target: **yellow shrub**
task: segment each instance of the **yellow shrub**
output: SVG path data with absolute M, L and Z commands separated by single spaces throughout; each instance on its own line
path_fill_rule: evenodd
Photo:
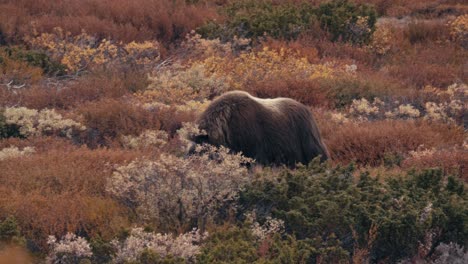
M 169 69 L 164 70 L 157 73 L 149 78 L 150 84 L 146 91 L 137 95 L 140 101 L 148 103 L 155 101 L 166 104 L 183 104 L 188 101 L 194 100 L 199 101 L 216 96 L 228 90 L 229 88 L 225 79 L 218 74 L 208 72 L 203 64 L 195 64 L 187 68 L 184 68 L 178 65 L 175 65 Z
M 376 30 L 373 34 L 370 46 L 371 50 L 375 52 L 376 54 L 383 55 L 387 54 L 391 49 L 392 47 L 392 29 L 387 25 L 378 26 Z
M 69 72 L 75 72 L 93 66 L 104 66 L 108 67 L 110 63 L 128 63 L 145 66 L 149 64 L 160 61 L 159 43 L 152 41 L 146 41 L 142 43 L 133 42 L 126 44 L 118 43 L 105 39 L 99 40 L 83 31 L 80 35 L 72 36 L 70 32 L 63 32 L 62 28 L 56 27 L 52 33 L 43 33 L 33 38 L 26 38 L 26 42 L 34 48 L 41 49 L 47 51 L 51 57 L 59 61 L 68 68 Z
M 298 52 L 287 49 L 273 50 L 265 46 L 262 51 L 244 53 L 234 59 L 224 57 L 212 56 L 203 61 L 194 64 L 202 64 L 209 73 L 219 75 L 227 78 L 230 84 L 232 89 L 242 89 L 246 86 L 254 82 L 286 78 L 307 79 L 325 78 L 332 77 L 339 72 L 344 73 L 344 68 L 334 63 L 320 64 L 311 64 L 306 57 L 301 56 Z
M 466 15 L 458 16 L 456 19 L 449 23 L 451 37 L 457 42 L 459 42 L 464 48 L 468 48 L 468 14 L 464 14 Z

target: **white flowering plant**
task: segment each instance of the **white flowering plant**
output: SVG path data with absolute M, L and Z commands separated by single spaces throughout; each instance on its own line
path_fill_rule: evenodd
M 147 232 L 142 228 L 134 228 L 130 231 L 130 235 L 122 241 L 114 240 L 111 243 L 117 251 L 113 259 L 113 263 L 127 263 L 137 261 L 138 259 L 145 250 L 155 253 L 162 259 L 169 256 L 182 259 L 187 263 L 194 263 L 196 255 L 200 252 L 200 244 L 208 235 L 208 233 L 201 233 L 198 229 L 193 229 L 192 231 L 175 236 L 170 234 L 166 234 Z
M 89 260 L 92 256 L 92 252 L 91 247 L 87 240 L 72 233 L 68 233 L 58 241 L 55 236 L 49 236 L 48 240 L 47 242 L 50 248 L 49 254 L 46 260 L 47 263 L 52 264 L 68 264 L 79 263 L 84 260 Z
M 212 146 L 199 146 L 194 154 L 185 158 L 163 153 L 155 160 L 136 160 L 127 165 L 117 168 L 107 183 L 107 191 L 138 213 L 140 220 L 153 222 L 159 228 L 166 230 L 176 230 L 196 224 L 201 228 L 209 221 L 215 218 L 217 210 L 224 205 L 233 203 L 237 196 L 238 192 L 250 179 L 248 169 L 241 164 L 252 163 L 250 159 L 244 157 L 240 154 L 230 154 L 228 149 L 222 147 L 218 149 Z

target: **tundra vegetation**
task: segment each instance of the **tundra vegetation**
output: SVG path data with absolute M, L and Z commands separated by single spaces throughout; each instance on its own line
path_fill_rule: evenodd
M 467 263 L 468 219 L 468 165 L 467 110 L 468 7 L 463 0 L 416 0 L 412 1 L 362 0 L 133 0 L 0 0 L 0 262 L 47 263 Z M 185 156 L 187 136 L 198 131 L 193 122 L 216 96 L 230 90 L 244 90 L 260 98 L 289 97 L 311 107 L 331 159 L 322 165 L 317 159 L 294 169 L 241 166 L 253 161 L 226 149 L 203 146 L 196 149 L 199 155 Z

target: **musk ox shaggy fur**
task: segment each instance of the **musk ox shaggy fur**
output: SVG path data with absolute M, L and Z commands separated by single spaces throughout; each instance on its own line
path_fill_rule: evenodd
M 255 159 L 257 163 L 264 165 L 286 165 L 293 168 L 297 163 L 307 164 L 314 158 L 320 155 L 322 161 L 328 159 L 328 151 L 323 143 L 315 121 L 310 110 L 304 105 L 290 98 L 261 99 L 242 91 L 230 91 L 216 98 L 201 115 L 197 121 L 198 127 L 207 133 L 191 137 L 195 144 L 208 143 L 217 146 L 225 146 L 236 152 L 242 152 L 245 156 Z

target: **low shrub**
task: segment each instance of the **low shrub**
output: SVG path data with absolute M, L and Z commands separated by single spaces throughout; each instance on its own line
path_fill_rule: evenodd
M 197 4 L 190 3 L 180 0 L 173 1 L 153 0 L 140 0 L 129 2 L 125 0 L 87 0 L 81 3 L 70 2 L 64 3 L 59 0 L 44 1 L 24 0 L 14 1 L 9 0 L 1 2 L 0 9 L 7 16 L 0 16 L 1 22 L 1 28 L 6 41 L 19 41 L 32 34 L 51 33 L 54 27 L 60 26 L 74 35 L 80 35 L 83 29 L 90 34 L 96 36 L 100 39 L 109 38 L 128 43 L 135 41 L 158 40 L 167 43 L 183 38 L 190 31 L 208 20 L 218 17 L 213 6 L 201 1 Z M 33 20 L 34 26 L 30 26 Z
M 277 233 L 260 240 L 254 235 L 252 229 L 246 225 L 242 227 L 230 226 L 232 227 L 221 227 L 214 230 L 209 236 L 203 244 L 201 253 L 196 260 L 200 263 L 294 263 L 311 263 L 315 260 L 311 257 L 315 251 L 315 249 L 303 241 L 299 241 L 292 236 L 287 236 L 283 237 Z M 329 258 L 324 256 L 323 260 L 332 261 L 337 259 Z M 231 254 L 226 254 L 227 250 Z
M 464 15 L 458 16 L 458 17 L 449 23 L 450 33 L 451 38 L 457 43 L 459 43 L 464 49 L 468 49 L 468 15 Z
M 463 219 L 467 217 L 468 212 L 465 208 L 468 202 L 463 183 L 451 178 L 447 181 L 443 178 L 440 170 L 428 170 L 418 173 L 409 173 L 405 176 L 396 177 L 381 181 L 370 177 L 367 173 L 363 173 L 355 180 L 353 175 L 354 167 L 332 168 L 312 162 L 309 166 L 293 171 L 285 170 L 277 175 L 265 174 L 250 185 L 240 194 L 241 213 L 253 210 L 261 223 L 269 216 L 285 221 L 285 231 L 316 250 L 311 251 L 311 260 L 307 263 L 317 263 L 325 258 L 330 262 L 348 261 L 359 252 L 361 260 L 373 262 L 386 261 L 395 262 L 416 254 L 421 243 L 433 250 L 441 242 L 463 243 L 467 233 Z M 432 240 L 428 241 L 424 238 L 429 234 L 433 234 Z
M 57 264 L 62 263 L 82 263 L 87 261 L 91 258 L 92 254 L 90 245 L 85 238 L 77 236 L 72 233 L 68 233 L 58 241 L 55 236 L 49 236 L 48 240 L 48 244 L 51 249 L 47 258 L 47 263 Z
M 46 152 L 52 149 L 59 150 L 66 150 L 75 147 L 71 141 L 65 138 L 59 137 L 32 137 L 26 138 L 14 137 L 4 138 L 4 139 L 0 140 L 0 149 L 8 148 L 11 147 L 15 147 L 19 149 L 23 149 L 27 148 L 34 149 L 34 153 L 39 153 Z
M 208 72 L 211 70 L 203 64 L 200 63 L 194 64 L 185 69 L 180 66 L 174 66 L 173 69 L 168 69 L 157 72 L 152 76 L 149 77 L 149 85 L 146 90 L 140 95 L 148 101 L 157 101 L 168 105 L 175 104 L 182 104 L 188 101 L 201 101 L 212 98 L 226 92 L 229 88 L 226 78 L 221 74 Z
M 133 42 L 125 44 L 105 39 L 100 40 L 93 36 L 83 32 L 79 35 L 75 36 L 68 32 L 64 32 L 62 28 L 56 27 L 52 33 L 43 33 L 37 36 L 25 38 L 26 42 L 34 49 L 38 49 L 42 50 L 65 67 L 67 72 L 75 74 L 87 70 L 95 68 L 102 69 L 107 69 L 110 65 L 125 66 L 131 68 L 144 68 L 157 63 L 161 58 L 160 45 L 158 41 Z
M 136 152 L 113 150 L 92 150 L 67 146 L 53 150 L 44 151 L 39 147 L 37 153 L 17 159 L 0 160 L 0 217 L 13 216 L 32 249 L 44 249 L 46 245 L 46 239 L 48 235 L 62 236 L 67 232 L 75 233 L 92 237 L 99 234 L 108 240 L 116 235 L 120 228 L 128 226 L 129 219 L 128 210 L 109 197 L 105 191 L 105 182 L 112 173 L 112 164 L 122 165 L 144 154 Z
M 240 165 L 251 161 L 239 154 L 235 155 L 228 154 L 228 150 L 224 148 L 218 149 L 206 146 L 187 158 L 180 158 L 172 155 L 162 154 L 156 161 L 144 160 L 136 160 L 128 165 L 117 168 L 107 183 L 107 191 L 128 207 L 136 211 L 140 221 L 146 221 L 147 224 L 155 227 L 162 232 L 173 232 L 189 230 L 193 227 L 198 227 L 203 231 L 207 225 L 217 221 L 221 212 L 229 212 L 232 203 L 239 189 L 243 187 L 249 180 L 248 170 Z
M 33 50 L 29 50 L 19 47 L 6 47 L 5 50 L 5 54 L 11 58 L 11 59 L 23 61 L 29 65 L 33 67 L 38 67 L 42 69 L 44 73 L 50 76 L 59 76 L 65 74 L 66 67 L 58 62 L 54 61 L 46 54 L 42 52 Z
M 406 120 L 386 120 L 371 122 L 350 122 L 339 124 L 322 120 L 319 114 L 317 119 L 321 133 L 334 161 L 345 162 L 355 161 L 359 164 L 366 165 L 378 165 L 383 163 L 386 155 L 400 155 L 405 156 L 411 151 L 417 150 L 419 146 L 423 145 L 428 148 L 455 145 L 460 145 L 463 143 L 464 135 L 462 128 L 452 125 L 440 124 L 433 122 Z
M 317 19 L 320 21 L 322 28 L 331 33 L 333 41 L 341 40 L 359 44 L 368 43 L 375 29 L 375 25 L 377 18 L 377 14 L 375 10 L 372 6 L 365 4 L 358 5 L 351 3 L 346 0 L 332 0 L 334 1 L 327 2 L 320 5 L 317 11 Z
M 441 20 L 431 21 L 417 21 L 410 22 L 405 30 L 404 34 L 408 39 L 411 44 L 413 44 L 428 41 L 447 41 L 449 38 L 449 31 L 446 21 Z
M 333 78 L 339 76 L 347 76 L 353 73 L 346 71 L 348 65 L 335 61 L 331 61 L 323 63 L 312 63 L 302 54 L 298 50 L 282 48 L 278 49 L 274 49 L 264 46 L 258 50 L 242 53 L 234 59 L 227 57 L 212 56 L 196 64 L 202 64 L 208 76 L 222 76 L 228 83 L 229 90 L 244 90 L 255 84 L 271 81 L 275 81 L 283 79 L 310 80 L 325 78 Z
M 402 167 L 406 169 L 413 168 L 421 169 L 428 168 L 438 167 L 442 169 L 445 175 L 453 175 L 461 178 L 466 182 L 468 182 L 468 168 L 466 168 L 466 164 L 468 164 L 468 158 L 466 154 L 467 147 L 466 145 L 463 147 L 457 147 L 441 149 L 438 150 L 434 148 L 430 149 L 423 149 L 414 151 L 409 153 L 410 154 L 402 163 Z
M 367 43 L 374 30 L 377 15 L 375 11 L 371 6 L 363 4 L 356 5 L 345 0 L 336 0 L 321 4 L 317 9 L 310 3 L 303 1 L 299 3 L 290 3 L 286 1 L 279 3 L 272 1 L 254 1 L 249 0 L 229 3 L 224 9 L 227 18 L 225 23 L 221 24 L 211 21 L 196 30 L 205 38 L 219 38 L 224 41 L 230 40 L 235 36 L 246 38 L 258 38 L 266 35 L 278 39 L 294 39 L 315 29 L 316 22 L 319 21 L 322 29 L 331 33 L 333 41 L 339 40 L 348 41 L 355 43 Z
M 168 234 L 155 233 L 146 231 L 142 228 L 133 228 L 130 232 L 129 236 L 122 241 L 114 240 L 110 243 L 114 246 L 116 252 L 112 263 L 127 263 L 131 262 L 146 263 L 194 263 L 195 260 L 200 250 L 200 245 L 206 237 L 208 235 L 202 233 L 195 229 L 189 232 L 175 236 Z
M 34 148 L 28 147 L 23 148 L 23 150 L 19 150 L 18 147 L 10 147 L 6 148 L 0 149 L 0 160 L 2 160 L 12 158 L 16 158 L 34 153 L 35 152 Z
M 90 146 L 107 145 L 111 144 L 113 140 L 124 135 L 138 135 L 148 129 L 160 129 L 160 123 L 156 115 L 140 106 L 113 99 L 104 99 L 99 101 L 86 103 L 82 105 L 77 109 L 77 113 L 83 116 L 83 122 L 86 126 L 87 130 L 82 141 Z
M 242 37 L 253 38 L 260 37 L 266 34 L 274 38 L 290 39 L 294 39 L 301 33 L 306 31 L 314 17 L 312 6 L 308 5 L 304 3 L 300 5 L 291 5 L 287 4 L 274 5 L 268 1 L 241 1 L 239 2 L 234 2 L 226 8 L 226 12 L 229 18 L 227 26 L 228 30 L 235 31 L 230 34 Z
M 0 222 L 0 242 L 11 242 L 15 237 L 19 237 L 20 235 L 20 229 L 19 231 L 18 225 L 15 218 L 13 217 L 7 217 L 7 218 L 1 221 Z
M 61 114 L 57 113 L 54 109 L 44 109 L 40 111 L 23 107 L 6 107 L 3 113 L 6 126 L 4 126 L 7 131 L 6 134 L 15 135 L 17 129 L 20 137 L 39 136 L 43 135 L 47 136 L 54 135 L 71 138 L 73 134 L 86 129 L 82 124 L 71 119 L 63 118 Z
M 16 125 L 11 124 L 7 123 L 7 119 L 5 116 L 5 111 L 4 109 L 0 109 L 0 139 L 14 137 L 20 137 L 21 135 L 19 131 L 19 127 Z
M 14 90 L 18 90 L 27 86 L 38 83 L 43 77 L 43 71 L 40 67 L 34 66 L 22 59 L 17 58 L 13 57 L 6 51 L 2 48 L 0 51 L 0 82 L 5 86 L 0 89 Z
M 77 107 L 85 103 L 97 101 L 105 98 L 112 99 L 116 99 L 144 89 L 148 86 L 148 80 L 145 71 L 141 71 L 118 69 L 113 68 L 106 71 L 97 71 L 83 76 L 73 81 L 63 80 L 53 80 L 49 83 L 47 82 L 39 84 L 13 92 L 9 92 L 4 96 L 6 97 L 3 101 L 5 105 L 19 105 L 30 108 L 41 110 L 45 108 L 64 109 L 69 110 Z
M 378 74 L 363 72 L 358 72 L 355 76 L 351 75 L 343 75 L 333 78 L 322 78 L 318 79 L 318 83 L 321 87 L 321 90 L 326 92 L 328 100 L 331 101 L 331 105 L 338 109 L 343 108 L 352 104 L 353 100 L 360 98 L 364 98 L 368 100 L 372 100 L 376 97 L 384 99 L 404 97 L 409 98 L 413 97 L 413 93 L 410 88 L 405 87 L 397 81 L 382 75 Z
M 418 43 L 407 48 L 405 52 L 394 53 L 386 62 L 385 65 L 390 76 L 416 88 L 422 88 L 428 85 L 436 87 L 446 87 L 460 80 L 466 83 L 466 78 L 464 74 L 464 51 L 452 44 L 448 43 L 444 45 L 429 42 L 425 44 Z

